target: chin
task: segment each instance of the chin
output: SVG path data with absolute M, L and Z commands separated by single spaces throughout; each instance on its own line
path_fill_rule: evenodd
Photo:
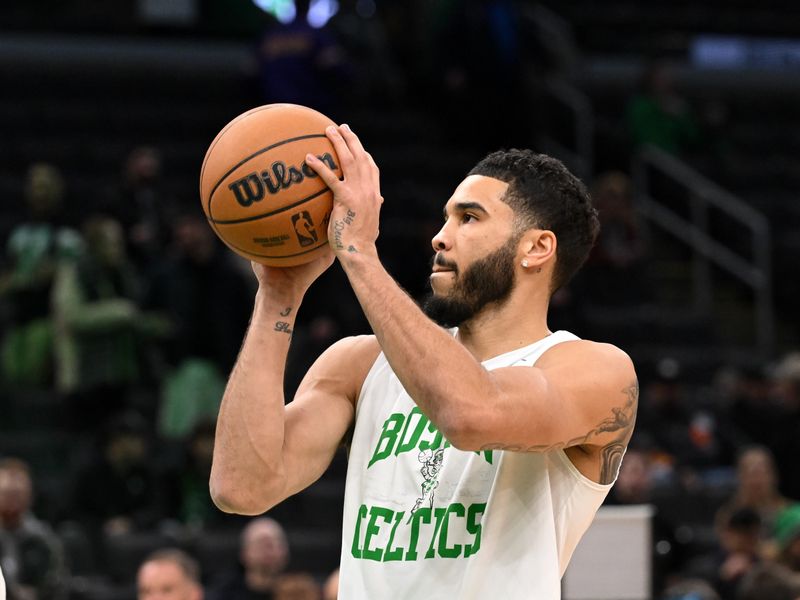
M 450 293 L 453 286 L 453 282 L 437 281 L 431 281 L 430 286 L 431 291 L 431 295 L 437 298 L 443 298 L 447 297 Z

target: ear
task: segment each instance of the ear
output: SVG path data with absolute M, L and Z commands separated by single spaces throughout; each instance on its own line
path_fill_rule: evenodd
M 532 229 L 525 233 L 520 241 L 520 250 L 519 261 L 530 269 L 538 269 L 555 261 L 557 246 L 557 239 L 554 233 L 549 230 L 542 230 Z

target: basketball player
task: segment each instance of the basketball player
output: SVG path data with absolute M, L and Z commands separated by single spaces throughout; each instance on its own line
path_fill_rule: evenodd
M 430 279 L 433 294 L 421 310 L 382 268 L 376 248 L 381 203 L 378 168 L 353 132 L 345 125 L 326 131 L 338 154 L 343 174 L 341 181 L 313 155 L 305 159 L 335 193 L 329 231 L 330 244 L 367 316 L 375 335 L 344 339 L 331 346 L 309 370 L 293 401 L 284 407 L 282 380 L 293 321 L 305 291 L 334 260 L 331 255 L 299 267 L 275 268 L 253 265 L 259 284 L 251 325 L 221 405 L 211 483 L 212 496 L 224 511 L 257 515 L 311 484 L 324 472 L 340 443 L 349 445 L 339 596 L 345 600 L 408 599 L 483 600 L 487 598 L 553 600 L 560 598 L 560 580 L 574 549 L 615 480 L 634 422 L 639 388 L 630 358 L 614 346 L 582 340 L 569 332 L 548 330 L 547 309 L 552 292 L 566 283 L 585 260 L 599 227 L 585 187 L 555 159 L 525 151 L 498 152 L 485 157 L 462 181 L 444 207 L 444 224 L 432 241 L 435 258 Z

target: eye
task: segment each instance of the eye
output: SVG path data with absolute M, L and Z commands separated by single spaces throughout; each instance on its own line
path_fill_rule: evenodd
M 473 221 L 477 219 L 476 218 L 475 215 L 468 213 L 464 213 L 461 218 L 461 222 L 464 223 L 468 223 Z

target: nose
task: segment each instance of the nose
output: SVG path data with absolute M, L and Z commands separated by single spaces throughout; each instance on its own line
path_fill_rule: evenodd
M 436 235 L 432 239 L 432 246 L 433 250 L 437 252 L 441 251 L 450 250 L 452 246 L 450 239 L 446 232 L 447 224 L 445 223 Z

